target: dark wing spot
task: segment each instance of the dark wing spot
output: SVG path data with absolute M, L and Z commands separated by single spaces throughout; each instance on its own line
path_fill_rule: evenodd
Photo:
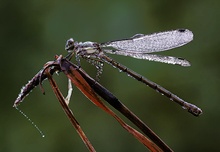
M 185 33 L 186 29 L 179 29 L 178 31 L 183 33 L 184 31 Z

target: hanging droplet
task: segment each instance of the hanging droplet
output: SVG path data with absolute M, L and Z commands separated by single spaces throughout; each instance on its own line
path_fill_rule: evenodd
M 39 129 L 39 128 L 28 116 L 16 106 L 15 105 L 15 109 L 19 111 L 32 125 L 38 130 L 42 137 L 45 137 L 44 133 Z

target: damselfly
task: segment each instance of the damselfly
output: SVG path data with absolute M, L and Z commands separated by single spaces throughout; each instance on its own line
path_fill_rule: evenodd
M 43 80 L 48 79 L 54 92 L 71 122 L 87 147 L 91 151 L 95 151 L 95 150 L 78 123 L 68 105 L 72 90 L 71 83 L 73 83 L 89 100 L 115 118 L 122 126 L 125 129 L 135 137 L 151 151 L 172 151 L 156 134 L 124 105 L 110 92 L 86 73 L 79 67 L 69 61 L 75 53 L 75 55 L 79 66 L 80 64 L 80 56 L 94 65 L 95 65 L 98 70 L 97 77 L 98 79 L 103 69 L 103 63 L 106 62 L 145 84 L 168 97 L 172 100 L 179 104 L 185 109 L 186 109 L 195 116 L 202 114 L 202 110 L 196 106 L 185 101 L 169 91 L 155 83 L 151 81 L 131 70 L 107 56 L 105 53 L 115 54 L 133 57 L 135 58 L 156 61 L 166 63 L 175 64 L 183 66 L 190 66 L 190 63 L 186 60 L 182 58 L 149 54 L 150 53 L 163 51 L 182 46 L 190 42 L 193 38 L 192 32 L 186 29 L 179 29 L 179 30 L 157 33 L 149 35 L 138 34 L 128 39 L 114 41 L 110 41 L 105 43 L 87 42 L 77 42 L 72 39 L 69 39 L 66 44 L 66 49 L 69 53 L 66 57 L 56 56 L 54 61 L 50 61 L 46 63 L 42 70 L 41 70 L 22 88 L 20 93 L 14 103 L 14 107 L 18 109 L 17 107 L 30 92 L 36 86 L 40 85 L 43 92 L 42 83 Z M 52 76 L 56 72 L 62 72 L 69 78 L 69 86 L 67 98 L 64 98 Z M 101 97 L 126 117 L 146 135 L 150 138 L 149 139 L 145 136 L 127 124 L 104 104 L 102 102 L 97 95 Z M 24 113 L 19 110 L 39 131 L 44 137 L 44 134 L 39 129 Z
M 106 55 L 104 54 L 107 53 L 128 56 L 133 57 L 139 59 L 144 59 L 152 61 L 156 61 L 164 63 L 174 64 L 184 66 L 190 66 L 190 62 L 182 58 L 169 56 L 165 56 L 154 54 L 148 54 L 150 53 L 163 51 L 168 50 L 182 46 L 188 43 L 193 40 L 193 34 L 190 30 L 184 29 L 175 30 L 157 33 L 151 34 L 152 35 L 137 34 L 131 37 L 131 38 L 113 41 L 110 41 L 105 43 L 89 42 L 91 41 L 85 42 L 78 42 L 73 40 L 72 38 L 67 41 L 65 48 L 69 53 L 67 57 L 70 60 L 75 53 L 75 56 L 79 66 L 80 64 L 80 57 L 85 59 L 94 65 L 98 68 L 97 77 L 99 77 L 102 72 L 103 62 L 106 62 L 111 65 L 126 73 L 132 77 L 144 83 L 150 87 L 163 94 L 169 98 L 173 101 L 181 105 L 183 108 L 188 110 L 192 114 L 197 116 L 201 114 L 202 110 L 196 106 L 185 101 L 169 91 L 155 83 L 149 80 L 135 72 L 129 69 L 125 66 L 115 61 Z

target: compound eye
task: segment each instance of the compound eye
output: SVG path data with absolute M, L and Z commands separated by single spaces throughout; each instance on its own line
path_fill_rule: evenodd
M 72 50 L 74 47 L 74 39 L 73 38 L 69 38 L 71 39 L 67 40 L 65 47 L 65 50 L 69 51 L 67 50 Z

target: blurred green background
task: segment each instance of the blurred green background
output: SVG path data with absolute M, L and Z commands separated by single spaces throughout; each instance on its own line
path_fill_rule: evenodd
M 0 30 L 0 42 L 1 72 L 0 79 L 1 83 L 0 138 L 0 152 L 30 152 L 88 151 L 63 112 L 47 81 L 43 83 L 47 94 L 43 96 L 38 86 L 20 106 L 21 110 L 27 114 L 47 136 L 43 139 L 35 128 L 16 110 L 12 106 L 22 86 L 38 72 L 46 62 L 54 59 L 54 55 L 67 54 L 64 49 L 65 41 L 71 37 L 78 41 L 92 41 L 101 42 L 130 37 L 137 33 L 142 33 L 146 34 L 180 28 L 188 28 L 194 32 L 194 41 L 183 47 L 160 53 L 166 55 L 183 57 L 192 62 L 192 67 L 183 67 L 135 59 L 121 56 L 111 55 L 111 57 L 144 76 L 161 85 L 184 99 L 201 107 L 204 113 L 198 118 L 193 116 L 176 104 L 143 84 L 131 78 L 106 64 L 100 82 L 113 93 L 148 125 L 174 150 L 179 152 L 192 151 L 220 151 L 220 143 L 219 139 L 220 133 L 220 108 L 219 104 L 220 94 L 220 63 L 219 59 L 220 41 L 219 37 L 220 17 L 220 1 L 214 0 L 205 1 L 193 0 L 166 1 L 158 0 L 136 0 L 106 1 L 96 0 L 92 1 L 78 0 L 71 1 L 67 0 L 62 1 L 24 0 L 17 1 L 7 0 L 1 1 L 0 10 L 1 19 Z M 95 106 L 76 89 L 74 89 L 70 106 L 85 132 L 97 151 L 116 151 L 121 152 L 126 151 L 147 151 L 147 149 L 128 133 L 111 117 Z M 62 91 L 66 94 L 67 86 L 67 81 L 63 74 L 55 76 Z M 91 76 L 95 77 L 97 69 L 82 60 L 82 66 Z

